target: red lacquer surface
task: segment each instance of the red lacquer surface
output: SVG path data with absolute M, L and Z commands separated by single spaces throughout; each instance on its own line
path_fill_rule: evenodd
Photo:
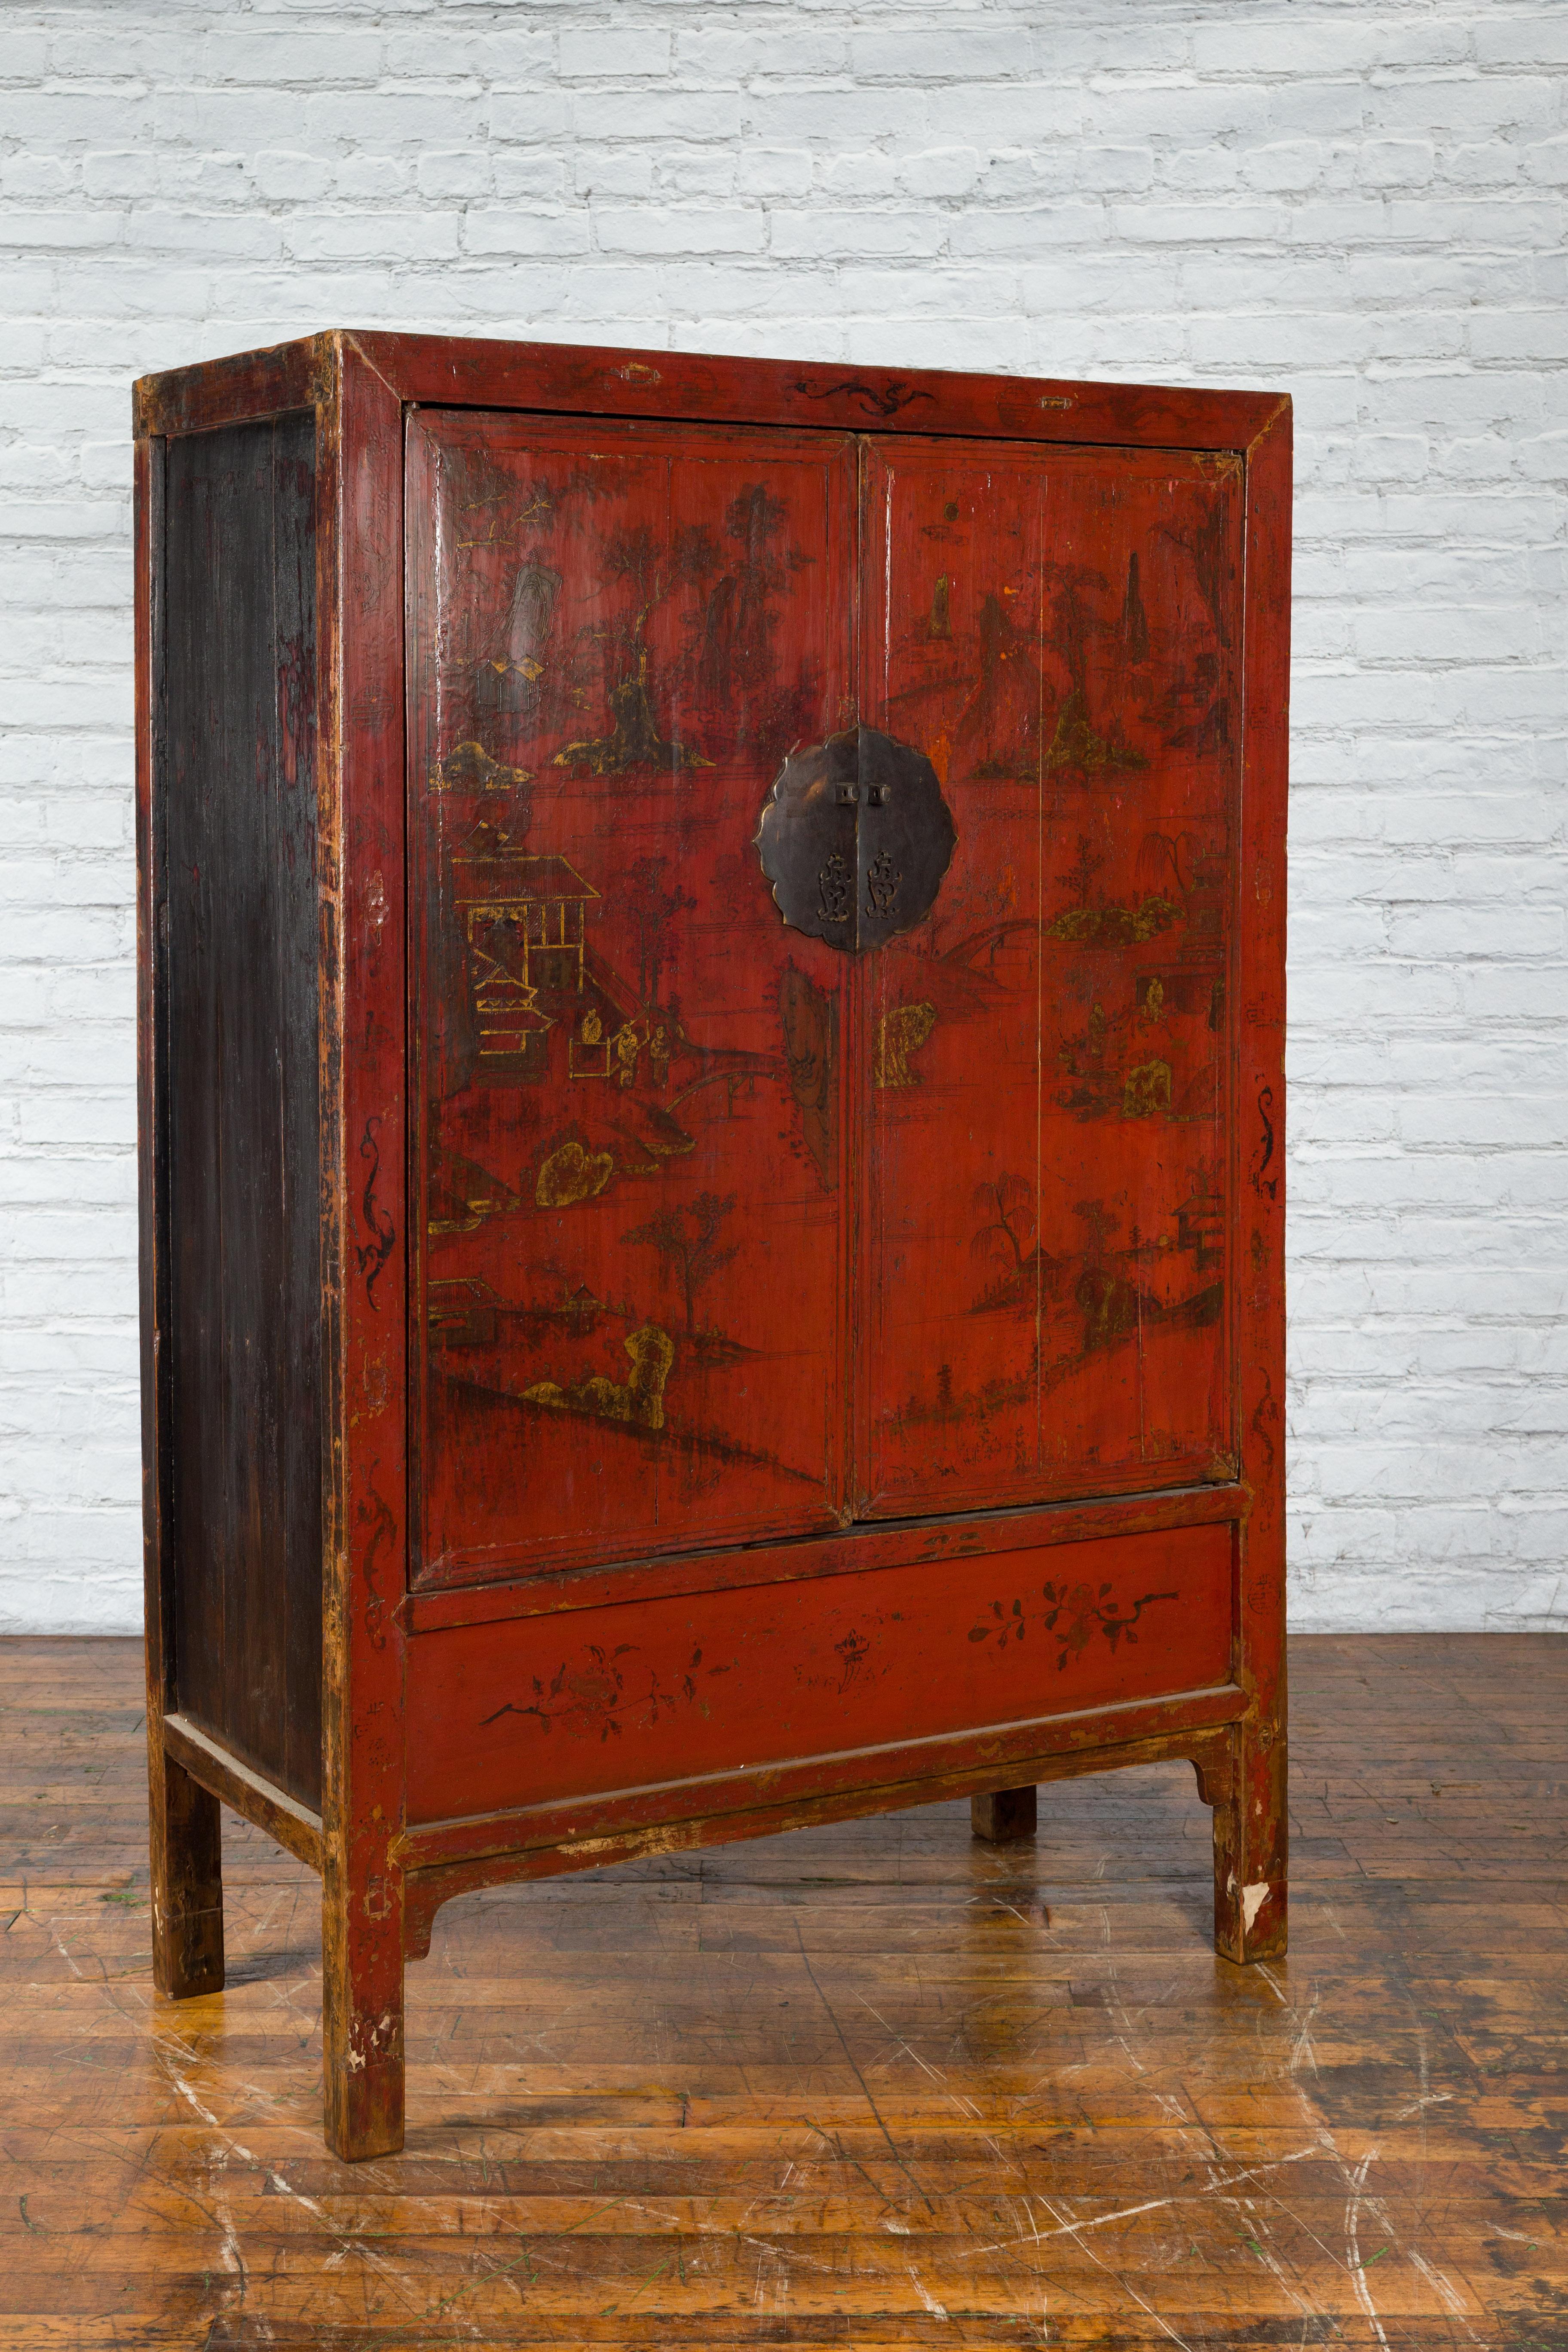
M 879 1746 L 973 1726 L 1007 1724 L 1139 1696 L 1191 1691 L 1228 1679 L 1233 1530 L 1215 1526 L 950 1561 L 592 1610 L 419 1636 L 409 1647 L 409 1820 L 424 1821 Z
M 1234 1178 L 1226 1149 L 1237 780 L 1240 463 L 1184 454 L 839 437 L 448 414 L 422 417 L 409 444 L 410 651 L 424 1362 L 419 1458 L 426 1574 L 447 1577 L 799 1531 L 860 1516 L 1126 1490 L 1228 1475 L 1236 1459 L 1225 1297 Z M 859 714 L 931 756 L 953 809 L 959 844 L 931 913 L 878 954 L 849 960 L 784 926 L 757 870 L 755 819 L 784 754 Z M 858 457 L 868 535 L 859 561 L 851 488 Z
M 868 967 L 868 1090 L 862 1507 L 884 1513 L 1174 1484 L 1229 1472 L 1234 1454 L 1225 1308 L 1232 1174 L 1225 1144 L 1238 761 L 1241 466 L 1171 452 L 1044 450 L 889 439 L 869 458 L 865 678 L 868 717 L 927 751 L 942 776 L 959 834 L 952 866 L 929 921 Z
M 173 1589 L 161 1500 L 171 1467 L 156 1385 L 170 1277 L 158 1165 L 168 1022 L 157 955 L 163 438 L 313 407 L 317 425 L 324 1732 L 321 1822 L 289 1814 L 322 1874 L 328 2135 L 343 2156 L 385 2154 L 402 2136 L 401 1953 L 424 1949 L 437 1905 L 477 1885 L 959 1793 L 989 1798 L 1092 1764 L 1187 1757 L 1215 1810 L 1215 1946 L 1238 1961 L 1285 1949 L 1283 993 L 1290 417 L 1279 397 L 339 331 L 142 382 L 138 459 L 150 1626 L 154 1661 Z M 958 841 L 936 898 L 905 935 L 857 960 L 784 926 L 752 843 L 784 755 L 859 724 L 915 749 L 884 772 L 939 775 Z M 192 1992 L 216 1981 L 216 1799 L 275 1828 L 289 1800 L 180 1733 L 157 1672 L 150 1697 L 160 1983 Z M 899 888 L 866 836 L 865 887 Z
M 447 1574 L 531 1559 L 594 1557 L 832 1525 L 845 1495 L 843 1325 L 849 1292 L 840 1163 L 844 959 L 782 926 L 751 842 L 764 794 L 790 745 L 826 735 L 852 708 L 853 448 L 840 439 L 455 415 L 424 420 L 410 446 L 412 840 L 416 862 L 425 1364 L 420 1442 L 426 1566 Z

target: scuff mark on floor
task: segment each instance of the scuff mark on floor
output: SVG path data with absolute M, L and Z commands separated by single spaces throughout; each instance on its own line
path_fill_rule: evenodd
M 944 2305 L 930 2294 L 913 2265 L 909 2265 L 909 2273 L 921 2302 L 931 2315 L 944 2321 L 949 2317 Z
M 1192 2203 L 1201 2203 L 1245 2181 L 1253 2180 L 1321 2153 L 1320 2146 L 1315 2145 L 1243 2170 L 1191 2196 L 1175 2194 L 1060 2225 L 1058 2230 L 1033 2233 L 1037 2238 L 1067 2235 L 1077 2237 L 1082 2231 L 1101 2228 L 1147 2213 Z M 1027 2242 L 1024 2236 L 966 2251 L 962 2259 L 973 2259 L 985 2253 L 1001 2251 L 1009 2246 Z
M 1350 2189 L 1345 2216 L 1348 2268 L 1357 2297 L 1380 2344 L 1389 2352 L 1388 2341 L 1365 2279 L 1365 2267 L 1359 2247 L 1359 2215 L 1365 2198 L 1365 2183 L 1368 2173 L 1379 2152 L 1375 2143 L 1350 2175 Z

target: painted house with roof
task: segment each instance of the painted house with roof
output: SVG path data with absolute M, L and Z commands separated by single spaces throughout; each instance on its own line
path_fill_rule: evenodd
M 586 912 L 602 896 L 564 856 L 523 853 L 487 825 L 476 829 L 477 846 L 453 861 L 454 904 L 464 948 L 466 992 L 478 1050 L 478 1076 L 491 1084 L 527 1084 L 554 1076 L 631 1084 L 645 1047 L 656 1057 L 662 1029 L 644 1016 L 632 990 L 585 944 Z

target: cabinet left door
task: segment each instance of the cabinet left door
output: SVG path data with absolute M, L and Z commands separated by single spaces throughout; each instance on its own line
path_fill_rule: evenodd
M 449 1581 L 795 1533 L 836 1525 L 847 1499 L 846 958 L 782 924 L 752 845 L 763 798 L 792 745 L 819 740 L 855 717 L 856 450 L 841 437 L 426 409 L 411 419 L 407 457 L 408 805 L 415 1267 L 412 1405 L 417 1577 Z

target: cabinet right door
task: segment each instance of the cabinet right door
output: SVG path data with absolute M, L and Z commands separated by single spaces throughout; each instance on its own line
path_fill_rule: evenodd
M 1240 751 L 1241 461 L 1151 450 L 1055 448 L 886 437 L 867 453 L 861 715 L 931 756 L 957 824 L 953 861 L 930 919 L 860 966 L 863 1115 L 857 1510 L 873 1517 L 1186 1484 L 1234 1472 L 1232 991 Z

